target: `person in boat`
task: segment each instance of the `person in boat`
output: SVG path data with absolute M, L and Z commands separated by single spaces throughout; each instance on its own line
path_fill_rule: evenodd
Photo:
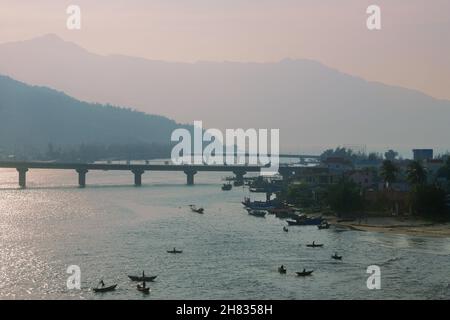
M 304 268 L 302 272 L 302 273 L 306 273 L 306 269 Z
M 174 246 L 173 251 L 174 252 L 176 252 L 176 248 Z
M 313 241 L 312 243 L 313 247 L 315 245 L 315 241 Z
M 105 284 L 103 280 L 100 280 L 99 285 L 101 285 L 101 287 L 105 287 Z

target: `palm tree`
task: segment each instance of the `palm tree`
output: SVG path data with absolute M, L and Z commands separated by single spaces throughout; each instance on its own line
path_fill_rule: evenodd
M 397 175 L 399 171 L 399 168 L 390 160 L 384 160 L 382 164 L 381 170 L 380 174 L 384 181 L 386 186 L 389 188 L 389 187 L 392 183 L 396 181 Z
M 412 185 L 424 185 L 427 179 L 427 174 L 426 170 L 420 162 L 416 161 L 411 161 L 408 165 L 406 173 L 408 182 Z
M 441 167 L 438 171 L 438 177 L 443 178 L 444 178 L 450 181 L 450 156 L 448 156 L 444 166 Z

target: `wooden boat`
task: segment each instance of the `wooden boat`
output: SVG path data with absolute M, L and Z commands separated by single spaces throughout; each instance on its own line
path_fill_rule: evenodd
M 228 191 L 232 189 L 232 184 L 230 183 L 225 183 L 227 184 L 223 184 L 221 188 L 222 188 L 223 191 Z
M 314 247 L 312 248 L 317 247 L 323 247 L 323 244 L 319 244 L 311 243 L 313 244 L 308 244 L 305 246 L 310 247 Z
M 249 190 L 250 192 L 259 193 L 275 193 L 280 191 L 281 189 L 281 187 L 273 185 L 269 185 L 265 186 L 250 186 Z
M 150 292 L 150 288 L 149 287 L 145 287 L 139 284 L 137 286 L 137 290 L 145 294 L 148 294 Z
M 256 210 L 267 210 L 275 208 L 275 206 L 273 202 L 271 201 L 250 201 L 250 199 L 246 197 L 242 203 L 245 207 Z
M 300 217 L 295 220 L 286 220 L 289 225 L 303 225 L 301 226 L 310 225 L 319 225 L 321 224 L 323 219 L 321 218 L 314 218 Z
M 297 276 L 308 276 L 312 275 L 313 271 L 313 270 L 309 271 L 296 272 Z
M 235 180 L 233 183 L 233 184 L 235 187 L 239 187 L 244 185 L 244 182 L 242 181 Z
M 97 293 L 113 291 L 116 289 L 117 285 L 118 284 L 116 284 L 109 286 L 105 287 L 101 287 L 93 288 L 93 291 Z
M 248 213 L 253 216 L 260 217 L 265 217 L 266 213 L 267 213 L 266 211 L 256 210 L 248 210 Z
M 247 208 L 255 210 L 267 210 L 271 208 L 273 208 L 273 206 L 259 205 L 255 204 L 255 205 L 248 206 Z
M 204 208 L 198 208 L 194 205 L 190 205 L 191 210 L 194 212 L 202 214 L 204 213 Z
M 333 259 L 338 260 L 342 260 L 342 256 L 337 256 L 339 255 L 335 254 L 332 256 Z
M 264 193 L 266 192 L 266 188 L 264 187 L 250 187 L 249 190 L 250 192 L 259 193 Z
M 132 281 L 137 281 L 141 282 L 143 281 L 150 282 L 154 281 L 157 277 L 158 276 L 134 276 L 128 275 L 129 279 Z
M 178 254 L 184 252 L 182 250 L 178 250 L 174 249 L 172 250 L 168 250 L 167 253 Z
M 279 267 L 278 270 L 279 273 L 282 274 L 286 274 L 287 270 L 283 267 Z
M 295 209 L 291 208 L 273 208 L 275 209 L 270 209 L 268 210 L 270 214 L 274 214 L 277 218 L 283 219 L 290 218 L 294 219 L 298 216 Z

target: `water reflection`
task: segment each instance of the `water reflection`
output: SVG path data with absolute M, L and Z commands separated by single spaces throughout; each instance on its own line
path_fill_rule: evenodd
M 251 218 L 239 203 L 247 193 L 240 187 L 228 192 L 220 191 L 222 174 L 200 174 L 194 187 L 185 187 L 185 177 L 178 173 L 153 173 L 145 178 L 143 188 L 136 188 L 130 185 L 131 176 L 113 172 L 88 175 L 88 188 L 82 190 L 74 186 L 74 175 L 65 172 L 47 175 L 41 171 L 29 176 L 32 189 L 18 190 L 7 185 L 16 183 L 16 172 L 0 172 L 0 298 L 103 299 L 143 299 L 126 276 L 145 270 L 149 274 L 158 274 L 149 299 L 309 299 L 338 298 L 342 299 L 387 298 L 449 298 L 447 283 L 450 248 L 450 239 L 415 237 L 330 229 L 320 231 L 313 227 L 290 227 L 288 234 L 281 229 L 286 223 L 269 215 L 262 219 Z M 383 280 L 382 290 L 375 292 L 366 289 L 366 267 L 375 263 L 381 267 Z M 79 265 L 82 271 L 82 290 L 69 291 L 66 287 L 67 267 L 72 264 Z M 89 289 L 101 279 L 119 284 L 117 290 L 106 295 L 96 295 Z M 304 268 L 316 270 L 310 279 L 299 279 L 294 273 Z M 206 207 L 204 215 L 192 213 L 187 205 L 193 203 Z M 306 248 L 305 244 L 314 241 L 326 244 L 322 249 Z M 289 273 L 281 278 L 276 268 L 283 263 L 287 267 Z M 166 251 L 174 247 L 184 250 L 182 255 L 168 255 Z M 332 260 L 331 255 L 336 251 L 344 257 L 340 263 Z

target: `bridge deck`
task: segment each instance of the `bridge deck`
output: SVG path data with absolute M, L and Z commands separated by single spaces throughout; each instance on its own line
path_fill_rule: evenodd
M 153 171 L 209 171 L 232 172 L 234 171 L 259 172 L 263 166 L 245 165 L 194 165 L 152 164 L 110 164 L 88 163 L 67 163 L 45 162 L 37 162 L 15 161 L 13 162 L 0 162 L 0 168 L 19 168 L 36 169 L 75 170 L 79 169 L 96 170 L 104 170 L 102 171 L 115 170 L 132 171 L 136 170 Z
M 89 163 L 64 163 L 54 162 L 22 161 L 0 161 L 0 168 L 13 168 L 17 170 L 19 174 L 19 187 L 26 188 L 26 172 L 30 169 L 65 170 L 75 170 L 78 175 L 78 182 L 80 187 L 85 187 L 86 183 L 86 176 L 88 172 L 92 170 L 113 171 L 131 171 L 134 175 L 134 184 L 139 187 L 142 183 L 142 176 L 145 171 L 180 171 L 185 173 L 187 177 L 187 185 L 194 185 L 194 176 L 198 171 L 217 172 L 231 172 L 235 174 L 237 180 L 243 181 L 244 175 L 248 172 L 260 172 L 263 166 L 247 165 L 184 165 L 162 164 L 111 164 Z
M 180 171 L 185 173 L 187 177 L 187 185 L 194 185 L 194 175 L 198 172 L 202 171 L 211 172 L 231 172 L 236 176 L 236 180 L 243 181 L 244 175 L 249 172 L 259 172 L 266 166 L 250 165 L 185 165 L 163 164 L 112 164 L 90 163 L 72 163 L 50 162 L 28 161 L 0 161 L 0 168 L 12 168 L 17 170 L 19 174 L 19 186 L 25 189 L 26 183 L 26 174 L 29 169 L 66 170 L 73 170 L 77 172 L 78 176 L 78 180 L 80 187 L 86 186 L 86 176 L 89 171 L 93 170 L 110 171 L 131 171 L 134 175 L 134 182 L 136 186 L 140 186 L 142 182 L 142 176 L 145 171 Z M 292 167 L 288 165 L 279 165 L 278 173 L 287 178 L 302 168 L 298 167 Z

